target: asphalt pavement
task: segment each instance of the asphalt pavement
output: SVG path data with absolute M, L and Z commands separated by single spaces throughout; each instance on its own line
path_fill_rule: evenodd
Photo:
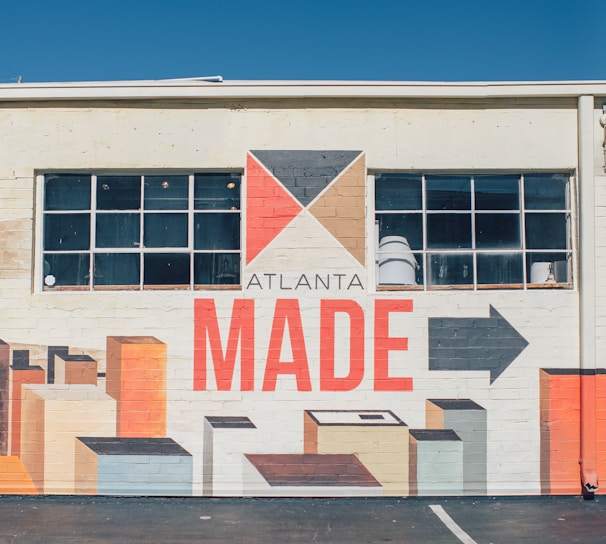
M 487 544 L 606 544 L 606 499 L 585 500 L 581 497 L 384 498 L 245 498 L 185 498 L 46 496 L 0 496 L 0 543 L 23 544 L 102 544 L 160 543 L 164 544 L 221 543 L 265 544 L 272 543 L 326 543 Z

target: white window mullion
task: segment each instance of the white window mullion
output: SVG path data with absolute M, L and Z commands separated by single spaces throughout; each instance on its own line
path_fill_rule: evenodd
M 140 274 L 139 281 L 139 289 L 143 291 L 144 285 L 144 240 L 144 202 L 145 194 L 144 190 L 145 182 L 145 177 L 141 175 L 141 181 L 140 185 L 141 189 L 140 194 L 140 207 L 139 211 L 140 217 L 140 227 L 139 250 L 140 269 L 139 274 Z
M 525 208 L 525 197 L 524 178 L 524 174 L 520 174 L 520 217 L 521 239 L 522 245 L 523 267 L 523 286 L 526 290 L 528 282 L 527 279 L 528 275 L 527 266 L 527 259 L 526 236 L 525 221 L 526 217 Z
M 97 206 L 96 195 L 97 175 L 91 175 L 91 191 L 90 200 L 91 204 L 90 215 L 90 234 L 89 257 L 89 264 L 90 268 L 89 277 L 89 290 L 94 290 L 95 261 L 96 249 L 96 222 Z
M 194 247 L 194 236 L 195 232 L 194 225 L 194 174 L 190 174 L 188 177 L 188 207 L 187 211 L 188 215 L 188 252 L 190 256 L 190 289 L 194 289 L 195 285 L 194 276 L 194 264 L 195 260 Z

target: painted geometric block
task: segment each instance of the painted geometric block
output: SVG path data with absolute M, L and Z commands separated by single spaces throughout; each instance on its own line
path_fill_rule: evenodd
M 409 492 L 409 427 L 389 410 L 306 410 L 304 416 L 304 452 L 311 454 L 354 454 L 381 484 L 385 495 L 398 495 L 407 496 Z
M 23 394 L 22 387 L 27 384 L 44 384 L 46 380 L 45 371 L 41 366 L 29 366 L 29 352 L 26 350 L 13 350 L 13 363 L 11 367 L 12 385 L 11 418 L 10 447 L 11 454 L 15 456 L 20 456 L 21 450 L 21 439 L 22 427 L 24 419 L 22 413 L 22 399 Z
M 153 337 L 147 336 L 117 337 L 107 337 L 106 392 L 117 401 L 117 435 L 121 437 L 164 437 L 166 433 L 166 379 L 167 345 Z
M 47 346 L 47 384 L 55 384 L 55 355 L 69 355 L 69 346 Z
M 581 406 L 581 378 L 579 369 L 539 369 L 540 439 L 540 455 L 541 493 L 546 494 L 574 494 L 580 491 L 580 473 L 579 464 L 580 452 Z
M 606 369 L 598 369 L 596 372 L 596 409 L 595 413 L 596 421 L 596 443 L 597 465 L 597 471 L 604 481 L 606 470 Z M 600 490 L 596 493 L 601 494 L 606 494 L 606 486 L 604 486 L 602 480 Z
M 354 454 L 246 454 L 245 478 L 255 496 L 377 496 L 383 495 L 382 485 Z
M 77 355 L 55 354 L 54 377 L 54 383 L 59 384 L 88 384 L 97 385 L 97 370 L 98 366 L 97 361 L 87 355 Z
M 209 496 L 240 496 L 244 495 L 243 476 L 244 453 L 252 451 L 253 438 L 252 434 L 256 428 L 249 418 L 244 416 L 206 416 L 204 422 L 203 451 L 203 494 Z
M 10 346 L 2 340 L 0 340 L 0 456 L 4 456 L 8 455 L 9 435 L 9 406 L 10 400 L 9 396 L 10 390 Z
M 459 436 L 463 444 L 463 467 L 464 495 L 485 495 L 487 491 L 487 413 L 485 409 L 473 401 L 466 399 L 428 399 L 426 403 L 426 429 L 451 429 Z
M 76 442 L 75 465 L 75 492 L 81 494 L 151 495 L 162 496 L 192 496 L 193 474 L 192 455 L 170 438 L 77 437 Z
M 457 434 L 452 430 L 422 430 L 410 429 L 410 494 L 419 496 L 444 495 L 462 495 L 464 491 L 463 480 L 463 443 Z
M 39 493 L 55 493 L 70 494 L 74 493 L 75 465 L 75 437 L 92 436 L 115 436 L 116 424 L 116 401 L 95 386 L 87 384 L 55 385 L 23 385 L 21 443 L 21 459 Z
M 37 494 L 37 490 L 19 458 L 15 456 L 7 456 L 5 457 L 0 457 L 0 494 Z

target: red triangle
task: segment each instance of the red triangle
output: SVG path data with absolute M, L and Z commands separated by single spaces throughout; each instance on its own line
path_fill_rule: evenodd
M 283 188 L 275 178 L 264 169 L 261 165 L 252 155 L 248 154 L 246 178 L 247 187 L 246 192 L 246 264 L 249 264 L 291 221 L 302 209 L 301 205 L 294 200 L 291 194 Z

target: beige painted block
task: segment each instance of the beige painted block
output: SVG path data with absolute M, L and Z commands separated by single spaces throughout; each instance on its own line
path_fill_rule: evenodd
M 409 492 L 409 427 L 389 411 L 350 410 L 336 411 L 325 411 L 320 410 L 305 412 L 304 429 L 304 453 L 335 454 L 355 454 L 373 475 L 382 484 L 385 495 L 400 495 L 407 496 Z
M 75 492 L 75 438 L 79 436 L 116 436 L 116 401 L 93 384 L 56 385 L 29 385 L 23 387 L 23 412 L 21 449 L 21 459 L 40 493 L 52 493 L 71 494 Z

